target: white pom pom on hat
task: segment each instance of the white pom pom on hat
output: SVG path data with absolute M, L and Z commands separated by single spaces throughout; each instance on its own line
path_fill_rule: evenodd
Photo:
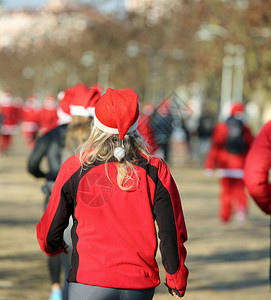
M 105 132 L 115 134 L 119 134 L 120 139 L 123 140 L 126 134 L 133 131 L 137 129 L 139 113 L 138 100 L 138 96 L 133 90 L 129 89 L 114 89 L 108 88 L 105 94 L 100 98 L 95 107 L 94 123 L 96 127 Z M 125 157 L 125 151 L 123 146 L 121 147 L 117 147 L 114 152 L 114 155 L 119 161 Z
M 121 161 L 125 156 L 125 149 L 122 147 L 118 147 L 114 149 L 114 157 L 118 159 L 118 161 Z

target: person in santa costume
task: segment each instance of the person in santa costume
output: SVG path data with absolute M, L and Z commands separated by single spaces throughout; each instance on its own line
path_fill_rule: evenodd
M 89 138 L 81 147 L 79 153 L 67 159 L 61 167 L 56 180 L 48 206 L 37 227 L 37 237 L 41 250 L 51 257 L 68 250 L 63 239 L 63 233 L 68 224 L 71 215 L 73 219 L 72 236 L 73 250 L 69 280 L 69 300 L 86 299 L 152 299 L 155 287 L 160 283 L 158 265 L 155 258 L 158 244 L 157 239 L 155 221 L 158 225 L 162 259 L 166 274 L 166 283 L 170 293 L 179 298 L 184 295 L 187 283 L 188 271 L 185 265 L 186 251 L 184 243 L 188 238 L 179 193 L 173 178 L 165 162 L 159 158 L 150 156 L 144 142 L 137 131 L 139 113 L 137 93 L 129 89 L 118 90 L 108 88 L 106 92 L 97 102 Z
M 241 103 L 232 103 L 230 117 L 225 122 L 221 122 L 216 125 L 213 132 L 211 140 L 211 146 L 205 161 L 205 167 L 207 175 L 212 170 L 217 169 L 221 187 L 220 198 L 219 216 L 222 222 L 228 222 L 235 211 L 236 217 L 240 222 L 244 221 L 247 213 L 248 205 L 248 198 L 245 189 L 243 178 L 243 171 L 245 159 L 253 140 L 253 136 L 249 127 L 245 125 L 243 121 L 245 106 Z
M 158 144 L 157 144 L 154 131 L 151 125 L 151 116 L 154 112 L 155 110 L 155 106 L 153 103 L 147 102 L 142 105 L 142 108 L 141 113 L 138 120 L 138 131 L 147 144 L 150 154 L 154 154 L 158 148 Z
M 38 138 L 36 145 L 28 160 L 28 171 L 37 178 L 46 178 L 46 182 L 42 188 L 46 196 L 45 208 L 47 207 L 55 180 L 61 165 L 65 159 L 72 155 L 78 146 L 85 141 L 89 134 L 90 128 L 90 122 L 94 115 L 94 108 L 96 103 L 100 96 L 100 91 L 95 87 L 88 88 L 83 84 L 78 84 L 64 91 L 58 108 L 59 118 L 59 126 L 46 133 Z M 70 269 L 70 256 L 72 249 L 70 238 L 70 227 L 64 233 L 64 238 L 69 247 L 68 255 L 64 254 L 54 257 L 48 257 L 48 265 L 52 284 L 51 289 L 51 294 L 49 300 L 68 300 L 68 287 L 66 279 Z M 48 159 L 49 172 L 45 173 L 41 167 L 41 162 L 44 158 Z M 62 266 L 65 272 L 64 280 L 64 287 L 62 292 L 60 280 Z
M 268 121 L 262 128 L 259 133 L 256 137 L 250 149 L 246 158 L 244 169 L 244 181 L 248 190 L 250 195 L 261 210 L 268 215 L 271 215 L 271 185 L 269 181 L 269 174 L 271 167 L 271 121 Z M 269 282 L 271 287 L 271 262 L 270 264 Z M 271 261 L 271 248 L 270 250 L 270 263 Z M 270 234 L 271 232 L 271 221 L 270 223 Z
M 37 137 L 39 127 L 38 122 L 39 108 L 38 104 L 38 100 L 35 95 L 30 95 L 26 100 L 22 108 L 21 115 L 21 131 L 25 144 L 26 149 L 30 149 L 31 150 L 33 149 L 35 145 L 35 141 Z
M 38 116 L 39 126 L 39 134 L 40 136 L 44 134 L 57 127 L 58 125 L 57 104 L 57 100 L 55 96 L 51 94 L 48 94 L 45 98 L 42 107 L 39 112 Z
M 6 154 L 7 154 L 12 146 L 13 138 L 14 135 L 18 133 L 18 127 L 19 119 L 17 106 L 14 100 L 12 93 L 6 91 L 2 99 L 1 105 L 2 123 L 1 127 L 0 144 L 1 153 Z

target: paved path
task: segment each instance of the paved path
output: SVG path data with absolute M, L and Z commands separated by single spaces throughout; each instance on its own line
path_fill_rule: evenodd
M 217 197 L 219 192 L 216 178 L 206 178 L 200 168 L 191 168 L 185 167 L 171 169 L 180 191 L 189 235 L 189 240 L 186 244 L 188 252 L 187 265 L 190 271 L 187 293 L 184 299 L 191 300 L 264 300 L 270 299 L 268 280 L 269 256 L 269 218 L 261 213 L 252 201 L 249 218 L 242 226 L 233 220 L 230 224 L 224 225 L 220 224 L 217 217 L 218 202 Z M 44 300 L 48 298 L 49 282 L 45 255 L 39 249 L 35 236 L 35 226 L 42 214 L 43 198 L 40 189 L 43 181 L 35 179 L 25 172 L 26 155 L 19 155 L 18 151 L 8 156 L 0 156 L 0 255 L 0 300 Z M 167 292 L 162 283 L 156 290 L 155 300 L 173 299 Z M 161 267 L 161 278 L 165 277 Z M 160 254 L 158 258 L 160 263 Z

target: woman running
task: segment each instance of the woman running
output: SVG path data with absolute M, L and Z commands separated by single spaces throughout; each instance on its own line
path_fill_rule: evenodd
M 170 293 L 178 299 L 184 295 L 187 283 L 188 271 L 185 265 L 186 251 L 184 243 L 188 238 L 178 190 L 167 166 L 160 158 L 151 156 L 148 152 L 145 143 L 137 132 L 137 126 L 139 114 L 137 94 L 131 90 L 117 90 L 109 88 L 96 104 L 94 117 L 89 138 L 81 147 L 79 153 L 67 159 L 61 168 L 56 180 L 48 206 L 37 228 L 37 237 L 41 248 L 49 257 L 68 251 L 63 238 L 63 232 L 68 225 L 70 216 L 74 219 L 71 232 L 73 248 L 71 266 L 71 270 L 68 277 L 69 285 L 69 299 L 126 299 L 147 300 L 153 298 L 155 288 L 160 283 L 158 266 L 155 258 L 157 249 L 156 220 L 158 227 L 162 260 L 166 273 L 166 284 Z

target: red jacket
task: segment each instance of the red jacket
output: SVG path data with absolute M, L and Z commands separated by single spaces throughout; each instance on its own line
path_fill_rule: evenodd
M 37 236 L 41 249 L 48 255 L 52 255 L 62 252 L 63 246 L 63 232 L 66 227 L 72 214 L 74 222 L 72 230 L 73 250 L 71 270 L 67 281 L 91 285 L 118 288 L 141 289 L 154 287 L 160 284 L 158 267 L 155 257 L 157 249 L 157 238 L 154 220 L 156 220 L 159 228 L 160 247 L 163 263 L 166 273 L 166 282 L 169 287 L 179 289 L 181 296 L 185 292 L 187 281 L 188 271 L 185 265 L 186 250 L 183 244 L 187 239 L 187 233 L 178 190 L 166 164 L 158 158 L 150 158 L 149 164 L 145 157 L 140 157 L 140 163 L 135 166 L 139 176 L 139 185 L 136 189 L 128 191 L 122 191 L 116 181 L 116 162 L 107 163 L 108 179 L 104 163 L 98 162 L 82 170 L 77 156 L 72 156 L 63 164 L 57 177 L 48 207 L 37 227 Z
M 23 133 L 34 133 L 38 131 L 38 111 L 36 108 L 25 106 L 22 110 L 22 120 L 21 129 Z
M 58 119 L 57 112 L 57 108 L 43 107 L 39 112 L 38 116 L 39 126 L 39 134 L 42 135 L 57 127 L 58 125 Z
M 228 134 L 228 127 L 226 123 L 220 123 L 216 124 L 214 131 L 212 135 L 211 146 L 210 150 L 205 161 L 205 169 L 220 169 L 220 177 L 224 177 L 243 178 L 243 169 L 246 155 L 252 143 L 253 139 L 252 133 L 248 127 L 244 126 L 243 138 L 246 142 L 247 147 L 246 151 L 240 154 L 235 154 L 228 152 L 225 146 Z
M 253 143 L 251 148 L 247 156 L 244 169 L 244 180 L 250 194 L 261 209 L 267 214 L 271 214 L 271 185 L 269 182 L 269 171 L 271 167 L 271 120 L 263 127 Z
M 7 135 L 15 135 L 17 132 L 19 119 L 18 114 L 18 110 L 14 104 L 12 103 L 3 103 L 1 107 L 2 111 L 3 120 L 1 130 L 2 134 Z

